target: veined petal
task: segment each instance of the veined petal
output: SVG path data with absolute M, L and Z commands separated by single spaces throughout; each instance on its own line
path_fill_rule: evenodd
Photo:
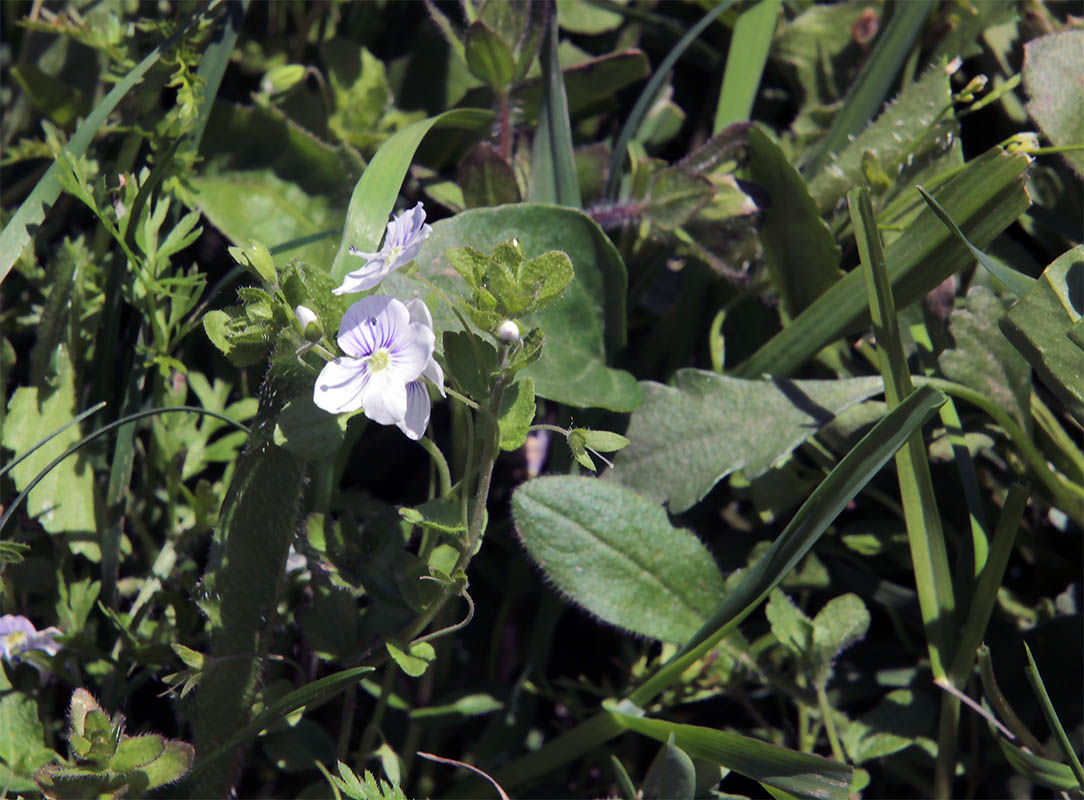
M 372 374 L 361 393 L 361 404 L 364 414 L 375 422 L 382 425 L 397 424 L 405 418 L 408 409 L 406 383 L 398 379 L 388 368 Z
M 392 269 L 382 254 L 365 254 L 359 252 L 351 254 L 367 257 L 367 261 L 362 267 L 345 275 L 341 285 L 332 290 L 333 294 L 340 295 L 364 291 L 377 286 Z
M 384 295 L 373 295 L 362 299 L 350 306 L 344 315 L 340 324 L 337 338 L 340 348 L 351 356 L 362 358 L 372 355 L 376 350 L 387 347 L 399 338 L 400 332 L 410 325 L 409 313 L 404 305 L 394 298 Z
M 326 363 L 316 381 L 313 398 L 315 405 L 324 410 L 334 414 L 357 410 L 362 407 L 362 395 L 368 380 L 364 362 L 360 359 L 342 357 Z
M 421 298 L 415 297 L 405 304 L 409 312 L 410 322 L 420 324 L 431 329 L 433 328 L 433 322 L 432 317 L 427 305 Z
M 440 393 L 442 397 L 447 397 L 444 385 L 444 376 L 442 368 L 435 358 L 431 357 L 422 372 L 422 376 L 434 384 Z
M 396 338 L 393 344 L 388 347 L 389 363 L 386 371 L 395 375 L 405 384 L 418 378 L 423 373 L 432 357 L 435 346 L 435 336 L 432 330 L 422 325 L 411 323 Z
M 431 409 L 431 402 L 423 381 L 417 380 L 407 385 L 407 409 L 404 418 L 396 424 L 403 433 L 413 440 L 420 439 L 428 426 Z

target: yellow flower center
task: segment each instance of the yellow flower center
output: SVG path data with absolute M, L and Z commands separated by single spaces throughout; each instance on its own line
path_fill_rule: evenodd
M 378 372 L 388 367 L 390 363 L 390 358 L 389 351 L 385 348 L 381 348 L 375 352 L 369 357 L 368 364 L 368 369 L 372 372 Z

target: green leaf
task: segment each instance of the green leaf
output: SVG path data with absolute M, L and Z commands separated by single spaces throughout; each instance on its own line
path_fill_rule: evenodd
M 472 332 L 445 330 L 441 338 L 448 374 L 457 381 L 470 397 L 478 401 L 484 401 L 490 394 L 490 374 L 496 369 L 497 359 L 496 351 L 492 345 L 484 341 Z
M 551 250 L 563 251 L 570 258 L 576 277 L 559 298 L 546 308 L 517 320 L 526 328 L 539 327 L 545 332 L 545 346 L 539 359 L 520 374 L 534 379 L 536 395 L 577 407 L 599 407 L 628 412 L 639 404 L 639 389 L 630 373 L 606 367 L 608 353 L 613 353 L 625 343 L 625 266 L 610 241 L 591 219 L 577 210 L 522 203 L 495 209 L 474 209 L 435 223 L 416 260 L 420 273 L 452 296 L 469 297 L 471 293 L 451 268 L 445 249 L 469 245 L 483 252 L 516 238 L 528 260 Z M 384 280 L 382 291 L 404 300 L 426 295 L 426 289 L 401 273 L 394 273 Z M 430 296 L 435 331 L 440 341 L 442 332 L 462 328 L 448 307 Z
M 850 759 L 856 764 L 884 757 L 915 745 L 936 753 L 936 743 L 928 737 L 933 728 L 931 721 L 936 717 L 937 709 L 932 696 L 909 689 L 897 689 L 886 694 L 874 708 L 846 726 L 841 735 L 841 740 Z
M 696 780 L 696 770 L 691 758 L 673 743 L 675 737 L 671 734 L 667 742 L 661 747 L 644 778 L 640 794 L 643 800 L 693 800 Z
M 520 202 L 521 198 L 519 188 L 513 168 L 498 152 L 494 146 L 487 141 L 477 142 L 460 164 L 457 181 L 462 188 L 463 202 L 466 208 L 488 207 Z
M 630 440 L 622 435 L 607 431 L 599 431 L 587 429 L 574 429 L 582 435 L 585 446 L 600 452 L 615 452 L 628 446 Z
M 546 22 L 541 45 L 542 91 L 535 136 L 533 140 L 529 197 L 530 201 L 551 203 L 577 208 L 581 207 L 581 198 L 573 151 L 568 99 L 566 94 L 565 79 L 559 63 L 557 49 L 558 31 L 556 14 L 549 13 Z
M 72 552 L 96 562 L 100 559 L 100 548 L 94 532 L 98 531 L 94 508 L 94 479 L 89 463 L 79 454 L 58 463 L 28 495 L 27 511 L 50 533 L 64 536 Z M 7 409 L 9 424 L 3 425 L 2 444 L 18 456 L 71 420 L 76 411 L 77 394 L 74 370 L 66 345 L 60 344 L 54 358 L 56 387 L 19 386 L 11 397 Z M 9 472 L 18 490 L 23 490 L 59 455 L 82 438 L 79 427 L 72 425 L 34 452 Z
M 855 642 L 864 638 L 869 628 L 871 618 L 869 612 L 861 598 L 857 594 L 850 593 L 830 599 L 813 620 L 812 648 L 810 652 L 811 678 L 815 687 L 826 688 L 832 669 L 833 663 L 838 654 Z
M 485 130 L 492 118 L 491 112 L 475 109 L 461 108 L 451 110 L 413 124 L 389 137 L 379 148 L 355 186 L 350 199 L 341 240 L 330 271 L 336 282 L 341 282 L 346 273 L 351 270 L 349 251 L 353 245 L 363 252 L 375 252 L 378 248 L 388 220 L 418 146 L 432 128 L 456 128 L 479 132 Z
M 117 749 L 109 763 L 109 769 L 118 772 L 123 772 L 143 767 L 158 758 L 164 753 L 166 745 L 163 737 L 157 735 L 150 734 L 133 737 L 124 736 L 119 743 Z
M 100 101 L 77 129 L 65 149 L 74 159 L 82 157 L 98 132 L 127 93 L 138 84 L 159 59 L 189 32 L 192 26 L 214 11 L 208 6 L 189 17 L 169 40 L 157 46 L 135 67 Z M 6 224 L 0 236 L 0 283 L 4 279 L 31 238 L 31 229 L 40 224 L 45 216 L 45 208 L 53 206 L 61 190 L 58 180 L 59 166 L 55 161 Z
M 652 500 L 668 503 L 672 512 L 679 513 L 693 506 L 722 478 L 740 468 L 750 480 L 762 474 L 840 412 L 884 390 L 878 378 L 861 378 L 832 381 L 748 381 L 685 368 L 676 374 L 673 388 L 652 382 L 642 382 L 643 404 L 631 417 L 627 435 L 631 443 L 615 460 L 615 469 L 607 473 L 606 480 L 618 481 Z
M 496 33 L 480 20 L 475 20 L 467 29 L 465 40 L 465 61 L 471 73 L 498 92 L 503 91 L 511 82 L 514 76 L 514 61 L 509 47 Z
M 409 652 L 405 651 L 388 641 L 385 645 L 389 654 L 402 671 L 410 677 L 421 677 L 435 657 L 435 651 L 432 645 L 427 642 L 418 643 L 411 646 Z
M 660 170 L 654 174 L 644 205 L 644 215 L 661 228 L 668 231 L 681 226 L 714 198 L 715 190 L 712 182 L 704 176 L 696 174 L 680 167 L 668 167 Z
M 68 129 L 79 117 L 85 117 L 90 110 L 89 102 L 77 88 L 46 73 L 36 65 L 23 63 L 11 67 L 11 74 L 38 111 L 46 116 L 59 127 Z
M 402 508 L 398 511 L 402 517 L 412 524 L 419 525 L 450 533 L 460 533 L 465 530 L 460 503 L 455 498 L 435 498 L 413 508 Z
M 955 347 L 944 351 L 938 356 L 938 363 L 945 377 L 981 392 L 1010 414 L 1024 427 L 1030 424 L 1031 371 L 1028 363 L 999 330 L 998 324 L 1005 314 L 1003 303 L 986 287 L 976 285 L 969 290 L 964 306 L 953 311 L 950 316 L 950 331 Z
M 331 414 L 315 405 L 311 395 L 306 392 L 286 402 L 282 410 L 276 415 L 272 439 L 274 443 L 310 463 L 316 463 L 326 459 L 330 453 L 335 453 L 345 439 L 346 429 L 352 414 Z M 315 384 L 315 373 L 312 377 Z
M 529 428 L 533 421 L 536 409 L 535 404 L 534 382 L 529 378 L 524 378 L 507 388 L 501 398 L 501 407 L 498 416 L 500 431 L 500 448 L 507 451 L 516 450 L 524 445 Z
M 250 366 L 258 363 L 266 357 L 270 344 L 270 328 L 263 325 L 255 326 L 248 322 L 241 307 L 229 307 L 221 310 L 215 309 L 204 314 L 202 321 L 205 333 L 211 341 L 235 366 L 242 367 Z
M 957 176 L 940 187 L 936 194 L 939 202 L 978 247 L 984 247 L 1026 210 L 1030 202 L 1020 180 L 1029 160 L 1021 154 L 1011 155 L 995 148 L 969 162 Z M 836 282 L 789 325 L 770 340 L 733 372 L 738 377 L 758 377 L 764 374 L 789 375 L 827 345 L 855 327 L 868 321 L 862 270 L 853 270 Z M 947 277 L 971 262 L 972 255 L 941 223 L 929 209 L 924 209 L 901 236 L 885 249 L 885 257 L 897 310 L 902 310 L 925 295 Z
M 784 791 L 797 798 L 846 800 L 849 796 L 852 772 L 850 766 L 825 758 L 791 750 L 748 737 L 720 730 L 630 715 L 611 708 L 608 713 L 622 726 L 660 741 L 667 741 L 672 735 L 677 746 L 691 757 L 710 761 L 759 782 L 765 786 Z
M 1023 82 L 1029 98 L 1027 111 L 1054 146 L 1084 146 L 1084 102 L 1082 98 L 1079 76 L 1084 73 L 1084 30 L 1067 30 L 1030 40 L 1024 46 Z M 1077 149 L 1060 154 L 1075 170 L 1078 177 L 1084 177 L 1084 150 Z
M 765 615 L 771 627 L 772 635 L 796 655 L 805 656 L 809 654 L 812 648 L 814 631 L 813 624 L 779 588 L 772 590 L 765 608 Z
M 0 669 L 0 781 L 9 787 L 9 791 L 23 792 L 32 790 L 36 787 L 31 778 L 35 770 L 56 759 L 58 754 L 44 746 L 44 728 L 39 717 L 37 703 L 34 698 L 22 692 L 14 690 L 4 673 Z
M 804 181 L 776 143 L 757 125 L 748 129 L 749 161 L 750 176 L 769 194 L 760 235 L 767 264 L 779 294 L 786 317 L 794 318 L 841 277 L 839 245 L 821 217 Z
M 781 0 L 761 0 L 743 10 L 735 21 L 713 127 L 713 134 L 717 134 L 731 123 L 745 121 L 749 119 L 779 19 Z
M 1040 379 L 1058 398 L 1079 423 L 1084 423 L 1084 384 L 1081 380 L 1081 349 L 1070 337 L 1073 327 L 1080 322 L 1084 313 L 1081 297 L 1081 286 L 1084 281 L 1084 245 L 1079 245 L 1060 256 L 1048 266 L 1034 288 L 1006 314 L 1000 323 L 1002 332 L 1037 372 Z
M 723 580 L 711 555 L 690 531 L 673 527 L 662 508 L 627 489 L 587 478 L 552 476 L 529 481 L 516 490 L 511 501 L 515 523 L 527 551 L 565 597 L 609 623 L 646 636 L 672 642 L 682 642 L 694 634 L 723 593 Z
M 1031 782 L 1063 791 L 1077 790 L 1080 785 L 1073 771 L 1068 765 L 1042 757 L 1018 747 L 1002 736 L 997 735 L 996 739 L 1005 757 L 1014 770 Z

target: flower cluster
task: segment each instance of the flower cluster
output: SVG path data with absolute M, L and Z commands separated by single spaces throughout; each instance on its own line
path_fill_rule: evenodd
M 18 661 L 21 654 L 34 649 L 41 650 L 51 656 L 56 654 L 61 647 L 54 638 L 62 632 L 54 626 L 38 632 L 35 627 L 26 617 L 11 614 L 0 617 L 0 651 L 3 659 L 12 662 Z
M 383 425 L 396 424 L 410 439 L 419 440 L 428 426 L 431 404 L 425 380 L 434 384 L 443 396 L 445 392 L 442 368 L 433 357 L 435 345 L 432 317 L 425 303 L 417 298 L 405 303 L 386 295 L 371 295 L 353 304 L 342 317 L 336 341 L 345 355 L 329 361 L 320 372 L 314 391 L 314 402 L 320 409 L 337 414 L 360 410 L 373 421 Z M 342 285 L 332 291 L 337 294 L 360 292 L 377 286 L 387 274 L 411 262 L 432 230 L 426 223 L 424 208 L 419 204 L 389 221 L 383 244 L 377 253 L 363 253 L 352 247 L 350 253 L 367 260 L 362 267 L 346 275 Z M 303 319 L 299 308 L 299 320 L 305 329 L 314 321 Z

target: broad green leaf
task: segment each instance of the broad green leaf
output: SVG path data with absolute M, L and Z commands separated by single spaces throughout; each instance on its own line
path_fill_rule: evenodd
M 459 165 L 458 182 L 462 190 L 463 202 L 466 208 L 497 206 L 521 201 L 520 192 L 512 166 L 502 158 L 491 143 L 484 141 L 476 144 Z
M 1027 106 L 1028 112 L 1054 146 L 1084 146 L 1084 99 L 1079 78 L 1084 72 L 1084 31 L 1077 29 L 1063 31 L 1031 40 L 1024 45 L 1023 82 L 1030 99 Z M 1077 149 L 1061 153 L 1073 168 L 1078 177 L 1084 177 L 1084 150 Z
M 535 380 L 535 394 L 577 407 L 599 407 L 628 412 L 639 405 L 639 389 L 630 373 L 606 367 L 607 356 L 622 346 L 625 339 L 624 317 L 626 277 L 624 264 L 608 239 L 591 219 L 579 211 L 549 206 L 522 204 L 494 209 L 475 209 L 433 224 L 433 231 L 416 258 L 420 273 L 452 296 L 470 296 L 461 278 L 454 271 L 443 252 L 448 248 L 469 245 L 487 254 L 503 243 L 516 238 L 528 260 L 554 249 L 565 252 L 570 259 L 576 276 L 558 300 L 540 311 L 517 320 L 527 328 L 540 327 L 546 336 L 541 358 L 520 373 Z M 404 301 L 416 296 L 426 297 L 434 318 L 434 329 L 440 342 L 442 332 L 462 327 L 449 308 L 420 283 L 395 272 L 382 283 L 382 290 Z
M 1030 425 L 1031 370 L 1028 363 L 1010 343 L 998 328 L 998 324 L 1005 314 L 1003 303 L 986 287 L 974 286 L 969 290 L 964 306 L 953 311 L 950 317 L 950 333 L 954 342 L 954 348 L 943 351 L 938 358 L 939 367 L 946 378 L 970 387 L 990 398 L 1014 417 L 1022 425 Z
M 723 579 L 710 553 L 691 532 L 671 526 L 664 509 L 627 489 L 588 478 L 553 476 L 531 480 L 514 491 L 512 506 L 516 527 L 529 554 L 566 598 L 607 622 L 645 636 L 671 642 L 684 642 L 698 629 L 723 594 Z
M 465 41 L 465 61 L 472 74 L 495 90 L 502 91 L 507 87 L 514 77 L 514 63 L 511 51 L 501 37 L 480 20 L 475 20 L 467 29 Z
M 79 454 L 74 454 L 57 464 L 28 495 L 27 510 L 49 533 L 63 535 L 72 551 L 96 562 L 100 556 L 94 505 L 94 479 L 88 462 Z M 53 363 L 56 370 L 56 386 L 50 387 L 19 386 L 9 400 L 7 411 L 8 423 L 3 426 L 2 444 L 19 456 L 69 421 L 76 412 L 77 397 L 74 370 L 66 345 L 60 344 Z M 53 459 L 82 439 L 79 427 L 72 425 L 9 471 L 17 489 L 24 490 Z
M 276 244 L 305 237 L 313 237 L 329 229 L 338 228 L 343 222 L 341 207 L 326 196 L 306 193 L 298 184 L 283 179 L 270 169 L 245 171 L 208 171 L 189 180 L 194 191 L 190 199 L 214 225 L 235 243 L 245 246 L 251 240 Z M 312 264 L 329 265 L 336 251 L 333 239 L 324 238 L 275 258 L 282 265 L 290 256 L 296 256 Z
M 622 24 L 623 18 L 621 14 L 596 6 L 587 0 L 556 0 L 557 19 L 562 29 L 575 33 L 595 35 L 616 29 Z
M 1070 337 L 1074 325 L 1078 324 L 1084 314 L 1081 287 L 1084 280 L 1084 245 L 1079 245 L 1060 256 L 1048 266 L 1034 288 L 1008 311 L 1000 324 L 1002 332 L 1035 370 L 1042 381 L 1061 401 L 1078 422 L 1084 423 L 1084 383 L 1081 379 L 1084 352 Z
M 748 381 L 687 368 L 676 373 L 674 387 L 642 381 L 643 405 L 633 413 L 626 435 L 632 443 L 615 458 L 615 469 L 606 474 L 606 479 L 622 483 L 650 499 L 668 503 L 672 512 L 682 512 L 693 506 L 722 478 L 740 468 L 749 480 L 763 473 L 812 435 L 838 413 L 882 391 L 880 378 L 861 378 L 832 381 Z
M 756 739 L 725 731 L 626 714 L 610 708 L 608 714 L 624 727 L 663 742 L 673 735 L 675 744 L 690 756 L 710 761 L 797 798 L 846 800 L 849 796 L 852 773 L 852 767 L 823 757 L 791 750 Z
M 765 259 L 780 297 L 785 317 L 794 318 L 843 275 L 839 267 L 840 249 L 833 235 L 821 217 L 803 179 L 789 162 L 781 149 L 758 125 L 748 129 L 749 171 L 752 179 L 762 186 L 768 195 L 760 237 L 764 249 Z
M 934 196 L 977 247 L 984 247 L 1028 208 L 1030 202 L 1022 184 L 1022 175 L 1029 162 L 1023 154 L 1008 154 L 997 147 L 969 162 L 962 172 L 939 188 Z M 770 340 L 733 372 L 740 377 L 758 377 L 764 374 L 789 375 L 827 345 L 857 326 L 866 324 L 869 317 L 862 270 L 853 270 L 836 282 L 788 326 Z M 885 249 L 885 258 L 897 310 L 902 310 L 925 295 L 947 277 L 972 262 L 971 253 L 943 225 L 929 209 L 924 209 L 901 236 Z
M 850 759 L 856 764 L 887 756 L 911 746 L 916 745 L 936 754 L 936 743 L 928 737 L 936 730 L 937 707 L 931 696 L 908 689 L 897 689 L 887 694 L 873 709 L 847 725 L 841 732 L 841 740 Z
M 79 118 L 86 116 L 90 109 L 88 101 L 77 88 L 48 74 L 34 64 L 18 64 L 11 67 L 11 74 L 35 107 L 59 127 L 67 128 Z
M 9 787 L 9 791 L 22 792 L 36 789 L 31 777 L 35 770 L 56 759 L 57 755 L 53 750 L 44 746 L 44 729 L 40 719 L 36 701 L 30 695 L 14 690 L 6 676 L 0 670 L 0 783 Z
M 310 463 L 316 463 L 328 458 L 329 454 L 335 453 L 343 442 L 347 425 L 352 416 L 347 414 L 331 414 L 315 405 L 310 392 L 288 400 L 282 410 L 276 415 L 272 437 L 274 443 Z M 313 374 L 314 384 L 317 376 Z
M 533 422 L 536 410 L 534 384 L 530 378 L 523 378 L 507 388 L 501 399 L 501 406 L 498 418 L 500 429 L 500 449 L 508 451 L 515 450 L 523 446 L 530 426 Z
M 419 525 L 450 533 L 462 533 L 465 529 L 460 503 L 453 498 L 435 498 L 413 508 L 400 508 L 399 512 L 402 517 L 412 524 Z
M 668 741 L 661 747 L 644 778 L 640 796 L 645 800 L 693 800 L 696 778 L 696 770 L 692 759 L 673 743 L 674 738 L 672 734 Z

